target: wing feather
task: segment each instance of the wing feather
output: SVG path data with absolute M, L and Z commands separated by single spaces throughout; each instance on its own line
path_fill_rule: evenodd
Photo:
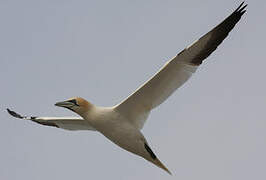
M 135 126 L 140 129 L 142 128 L 147 118 L 149 113 L 152 109 L 156 107 L 166 100 L 173 92 L 187 81 L 192 75 L 196 70 L 199 65 L 218 47 L 227 36 L 241 18 L 241 16 L 246 12 L 245 8 L 244 1 L 236 10 L 221 23 L 206 34 L 190 46 L 181 51 L 178 55 L 168 62 L 165 65 L 162 69 L 136 91 L 131 95 L 115 107 L 116 110 L 126 117 Z
M 9 109 L 7 109 L 8 113 L 14 117 L 21 119 L 30 120 L 39 124 L 45 125 L 46 126 L 50 126 L 60 128 L 67 130 L 91 130 L 95 131 L 95 129 L 89 125 L 87 121 L 80 117 L 37 117 L 33 116 L 29 117 L 27 116 L 23 116 L 19 114 L 14 111 L 12 111 Z

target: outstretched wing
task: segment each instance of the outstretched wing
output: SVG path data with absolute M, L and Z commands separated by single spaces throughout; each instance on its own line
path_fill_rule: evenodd
M 37 123 L 48 126 L 51 126 L 64 129 L 67 130 L 91 130 L 95 131 L 95 129 L 88 124 L 88 122 L 83 119 L 79 117 L 32 117 L 23 116 L 9 109 L 7 109 L 8 113 L 14 117 L 27 120 L 30 120 Z
M 140 129 L 142 128 L 147 118 L 150 111 L 154 108 L 159 105 L 163 102 L 178 88 L 190 78 L 192 74 L 196 71 L 197 67 L 201 64 L 203 60 L 207 58 L 222 42 L 240 19 L 242 15 L 246 12 L 244 2 L 236 9 L 236 10 L 221 23 L 190 46 L 186 48 L 181 52 L 174 58 L 165 64 L 165 66 L 154 76 L 136 91 L 125 100 L 114 108 L 129 119 L 133 125 Z

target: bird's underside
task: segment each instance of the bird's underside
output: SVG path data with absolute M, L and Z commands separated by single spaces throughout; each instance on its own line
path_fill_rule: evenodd
M 143 142 L 138 142 L 139 148 L 136 148 L 133 137 L 137 137 L 142 135 L 140 131 L 142 128 L 151 110 L 163 103 L 173 92 L 181 86 L 189 79 L 199 66 L 223 41 L 238 22 L 246 11 L 245 8 L 244 1 L 236 10 L 217 26 L 200 38 L 194 43 L 183 50 L 175 57 L 169 61 L 149 80 L 123 101 L 115 106 L 106 108 L 106 111 L 99 107 L 95 106 L 81 98 L 73 98 L 56 104 L 57 106 L 64 107 L 73 111 L 80 115 L 82 117 L 29 117 L 23 116 L 11 110 L 7 109 L 9 114 L 17 118 L 33 121 L 43 125 L 56 127 L 68 130 L 100 130 L 106 137 L 110 139 L 118 145 L 123 148 L 138 155 L 143 157 L 154 164 L 170 173 L 166 167 L 161 163 L 151 149 L 143 136 Z M 109 115 L 115 118 L 114 113 L 117 117 L 121 117 L 119 121 L 114 121 L 108 126 L 102 122 L 111 123 L 106 121 L 102 121 L 104 116 L 107 120 Z M 115 129 L 120 126 L 124 128 L 117 130 L 115 136 L 111 137 Z M 131 134 L 128 140 L 126 129 L 131 129 Z M 118 139 L 123 136 L 123 143 Z

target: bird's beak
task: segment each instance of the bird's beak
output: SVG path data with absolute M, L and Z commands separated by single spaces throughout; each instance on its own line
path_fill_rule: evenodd
M 55 103 L 55 106 L 61 107 L 70 108 L 76 105 L 71 102 L 67 101 L 61 101 L 63 102 L 59 102 Z

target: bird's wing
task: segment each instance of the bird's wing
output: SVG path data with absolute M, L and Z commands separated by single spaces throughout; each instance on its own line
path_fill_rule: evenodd
M 23 116 L 15 112 L 8 109 L 7 108 L 8 113 L 14 117 L 27 120 L 30 120 L 37 123 L 48 126 L 51 126 L 68 130 L 91 130 L 95 131 L 95 129 L 88 124 L 88 122 L 83 119 L 79 117 L 38 117 L 30 116 L 32 117 Z
M 152 109 L 159 105 L 163 102 L 178 88 L 190 78 L 192 74 L 196 71 L 197 67 L 201 64 L 203 60 L 207 58 L 222 42 L 226 38 L 228 34 L 234 27 L 241 17 L 246 11 L 245 9 L 247 5 L 243 2 L 236 10 L 221 23 L 206 34 L 190 46 L 186 48 L 182 51 L 175 57 L 164 65 L 162 69 L 136 91 L 131 95 L 119 104 L 115 106 L 115 109 L 130 120 L 136 127 L 140 129 L 142 128 L 149 113 Z

